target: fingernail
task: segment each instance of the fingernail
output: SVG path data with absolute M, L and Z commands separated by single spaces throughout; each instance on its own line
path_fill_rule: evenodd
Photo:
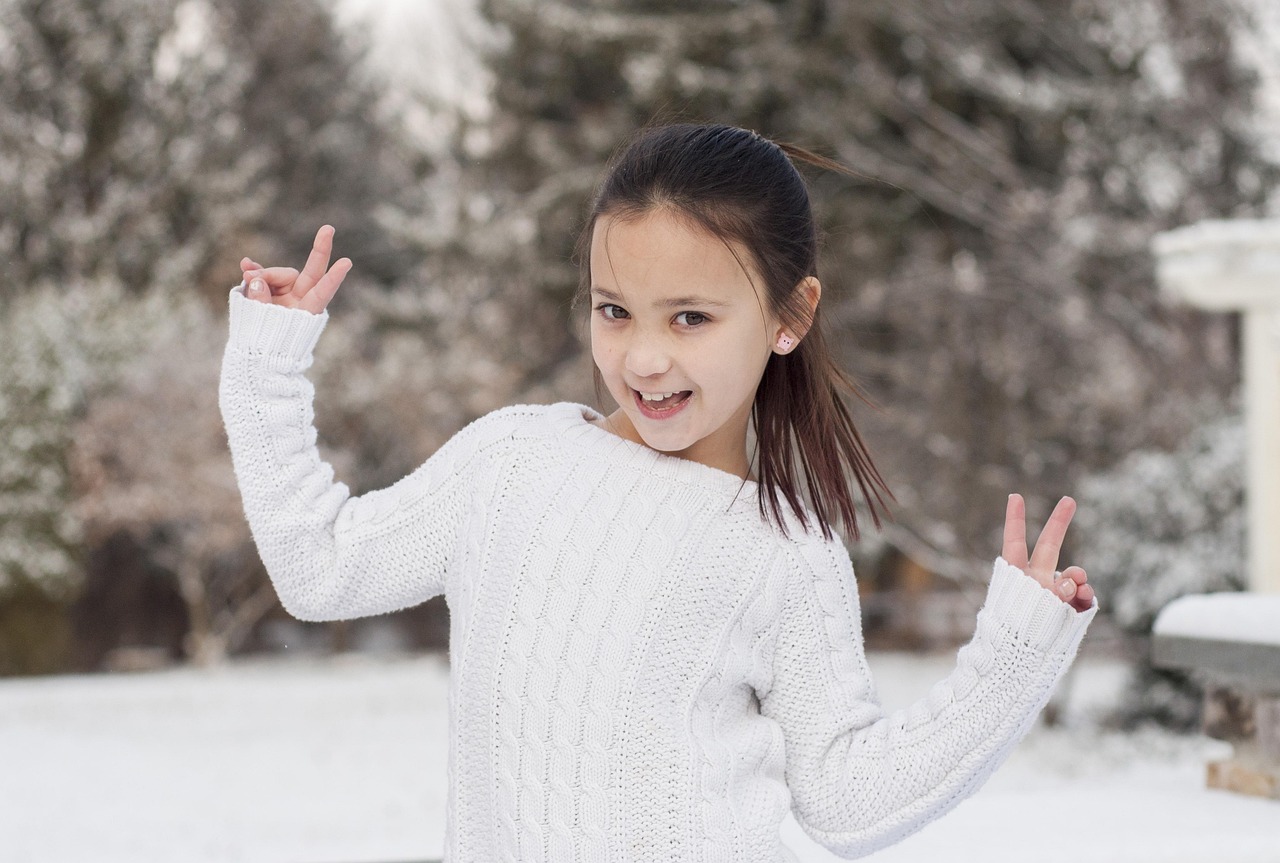
M 1058 586 L 1059 591 L 1062 596 L 1069 598 L 1075 593 L 1075 583 L 1073 579 L 1067 578 L 1063 578 L 1060 582 Z
M 266 289 L 266 285 L 264 280 L 260 278 L 254 278 L 249 282 L 248 291 L 251 293 L 260 293 Z

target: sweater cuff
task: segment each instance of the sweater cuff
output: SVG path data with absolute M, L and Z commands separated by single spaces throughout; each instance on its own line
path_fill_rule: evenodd
M 305 310 L 251 300 L 244 296 L 244 282 L 231 289 L 229 296 L 229 336 L 228 349 L 270 355 L 300 362 L 308 362 L 315 345 L 329 318 L 327 310 L 317 315 Z
M 1038 651 L 1051 652 L 1074 648 L 1098 610 L 1097 596 L 1089 609 L 1079 611 L 999 556 L 995 562 L 987 597 L 980 616 L 991 619 L 1005 635 Z

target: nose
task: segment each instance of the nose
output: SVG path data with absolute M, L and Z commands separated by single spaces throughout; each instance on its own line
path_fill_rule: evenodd
M 629 340 L 626 351 L 625 363 L 627 370 L 637 377 L 645 378 L 663 374 L 670 370 L 672 364 L 669 350 L 661 337 L 649 334 L 637 333 Z

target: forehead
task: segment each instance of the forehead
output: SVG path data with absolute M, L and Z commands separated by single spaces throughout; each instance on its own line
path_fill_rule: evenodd
M 607 215 L 598 218 L 593 228 L 590 252 L 592 284 L 612 291 L 639 292 L 656 302 L 667 296 L 697 294 L 728 302 L 745 299 L 756 302 L 755 284 L 759 284 L 746 251 L 725 241 L 687 220 L 664 210 L 655 210 L 636 217 L 623 218 Z

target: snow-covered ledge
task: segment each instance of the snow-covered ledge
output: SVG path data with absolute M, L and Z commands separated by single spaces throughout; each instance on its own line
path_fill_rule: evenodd
M 1280 220 L 1256 221 L 1208 221 L 1159 235 L 1153 242 L 1161 288 L 1167 298 L 1212 311 L 1242 313 L 1243 404 L 1248 442 L 1246 476 L 1248 592 L 1182 597 L 1162 609 L 1153 627 L 1152 662 L 1159 666 L 1189 669 L 1205 684 L 1204 727 L 1207 734 L 1229 740 L 1236 746 L 1233 759 L 1208 764 L 1208 785 L 1280 800 Z
M 1202 724 L 1205 734 L 1233 743 L 1233 757 L 1207 764 L 1207 786 L 1280 800 L 1280 595 L 1262 595 L 1244 592 L 1184 596 L 1166 605 L 1153 625 L 1152 660 L 1156 666 L 1188 669 L 1205 687 Z
M 1260 595 L 1249 593 L 1217 593 L 1180 597 L 1163 608 L 1153 626 L 1153 657 L 1159 665 L 1192 668 L 1221 682 L 1235 685 L 1259 695 L 1280 697 L 1280 595 Z M 1280 748 L 1275 755 L 1280 759 Z

